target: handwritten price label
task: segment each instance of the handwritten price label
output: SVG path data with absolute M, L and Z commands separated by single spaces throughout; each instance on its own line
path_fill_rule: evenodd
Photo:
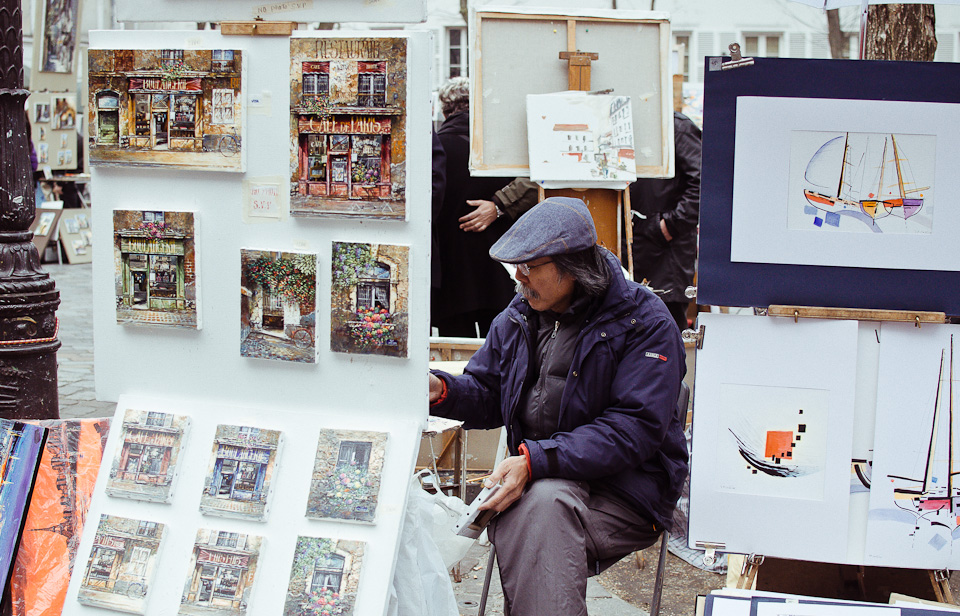
M 281 195 L 279 185 L 273 184 L 251 184 L 249 190 L 249 215 L 259 217 L 280 218 L 280 209 Z

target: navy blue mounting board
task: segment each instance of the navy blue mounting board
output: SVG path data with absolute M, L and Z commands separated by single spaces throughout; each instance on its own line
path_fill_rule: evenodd
M 711 58 L 706 58 L 697 303 L 710 305 L 763 307 L 777 304 L 847 308 L 934 311 L 960 316 L 960 271 L 929 271 L 734 262 L 730 261 L 737 96 L 747 96 L 849 99 L 947 103 L 960 103 L 960 64 L 947 63 L 755 58 L 755 64 L 728 70 L 709 70 Z M 960 260 L 960 241 L 956 256 Z M 950 207 L 960 207 L 955 201 Z

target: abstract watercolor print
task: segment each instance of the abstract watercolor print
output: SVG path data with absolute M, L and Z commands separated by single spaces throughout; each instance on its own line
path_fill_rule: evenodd
M 722 433 L 718 437 L 722 443 L 718 450 L 720 490 L 738 493 L 818 500 L 823 497 L 826 464 L 827 392 L 823 390 L 730 384 L 723 384 L 721 388 L 722 407 L 720 421 Z
M 911 134 L 805 131 L 792 131 L 791 138 L 789 229 L 820 230 L 866 233 L 909 234 L 928 234 L 932 232 L 936 136 Z

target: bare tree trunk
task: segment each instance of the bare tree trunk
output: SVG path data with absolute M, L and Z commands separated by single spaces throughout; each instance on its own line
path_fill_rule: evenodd
M 849 50 L 844 50 L 844 35 L 841 29 L 838 9 L 827 10 L 828 40 L 832 59 L 842 59 L 849 58 Z
M 935 13 L 933 4 L 887 4 L 869 6 L 865 42 L 864 59 L 916 61 L 932 61 L 936 52 L 937 42 L 935 31 Z

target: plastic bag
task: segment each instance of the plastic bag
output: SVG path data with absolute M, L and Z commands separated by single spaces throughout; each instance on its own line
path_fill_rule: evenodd
M 444 561 L 445 566 L 450 569 L 465 556 L 475 540 L 455 534 L 453 528 L 460 516 L 468 507 L 462 500 L 457 497 L 444 495 L 443 493 L 431 494 L 419 488 L 418 497 L 431 502 L 432 524 L 431 533 Z M 436 479 L 432 473 L 426 470 L 416 474 L 415 478 L 424 477 L 423 483 L 436 483 Z
M 459 616 L 459 610 L 446 564 L 433 537 L 434 521 L 435 497 L 421 489 L 417 474 L 411 480 L 410 492 L 405 513 L 394 579 L 390 594 L 388 616 Z M 446 530 L 452 536 L 452 523 Z

